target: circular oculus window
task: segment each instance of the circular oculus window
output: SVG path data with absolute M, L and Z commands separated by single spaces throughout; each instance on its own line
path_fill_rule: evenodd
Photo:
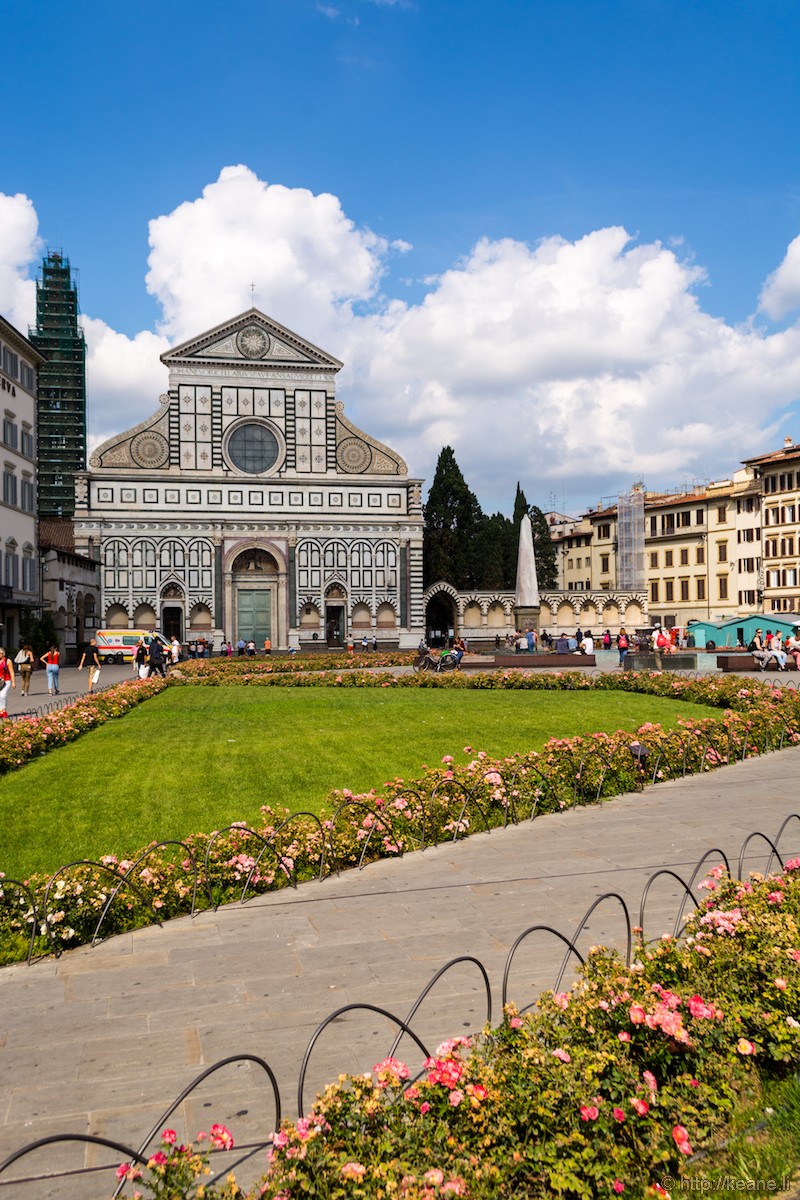
M 236 469 L 247 474 L 263 474 L 276 465 L 280 452 L 280 447 L 277 439 L 271 430 L 264 425 L 256 423 L 248 423 L 239 426 L 233 431 L 228 440 L 226 449 L 228 458 Z

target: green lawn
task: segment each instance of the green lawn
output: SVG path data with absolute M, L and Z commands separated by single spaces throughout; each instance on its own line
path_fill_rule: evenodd
M 424 763 L 435 764 L 447 753 L 462 761 L 465 744 L 495 755 L 540 748 L 549 737 L 634 728 L 648 720 L 674 728 L 679 716 L 709 716 L 716 709 L 624 693 L 582 693 L 502 691 L 199 687 L 169 689 L 128 714 L 2 779 L 0 807 L 4 832 L 0 869 L 14 878 L 105 853 L 128 854 L 149 842 L 217 828 L 237 820 L 255 821 L 262 803 L 319 811 L 332 787 L 364 791 L 396 775 L 413 779 Z

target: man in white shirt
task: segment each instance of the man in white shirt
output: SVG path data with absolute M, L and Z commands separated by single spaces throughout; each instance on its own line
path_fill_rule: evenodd
M 586 655 L 594 654 L 594 640 L 591 631 L 587 630 L 584 634 L 580 644 L 581 652 Z

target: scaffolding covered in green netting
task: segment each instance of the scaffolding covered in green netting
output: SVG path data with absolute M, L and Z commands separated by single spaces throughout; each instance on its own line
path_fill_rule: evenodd
M 50 250 L 45 257 L 36 284 L 36 327 L 30 330 L 30 341 L 47 359 L 38 372 L 37 434 L 38 450 L 38 511 L 40 517 L 72 517 L 74 513 L 75 473 L 86 467 L 86 353 L 84 336 L 79 323 L 78 290 L 69 262 L 59 251 Z

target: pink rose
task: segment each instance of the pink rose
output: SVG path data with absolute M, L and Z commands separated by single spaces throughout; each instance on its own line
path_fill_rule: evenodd
M 672 1130 L 672 1135 L 678 1150 L 683 1154 L 688 1155 L 692 1155 L 692 1148 L 688 1138 L 688 1133 L 684 1126 L 679 1125 L 675 1125 Z
M 617 1106 L 612 1109 L 612 1114 L 615 1120 L 622 1124 L 625 1120 L 625 1115 L 623 1110 Z
M 629 1011 L 629 1016 L 632 1023 L 637 1025 L 645 1022 L 646 1016 L 644 1008 L 640 1005 L 636 1004 L 631 1004 Z
M 625 1043 L 630 1042 L 631 1038 L 628 1032 L 623 1031 L 618 1033 L 618 1038 L 621 1042 Z
M 581 1106 L 580 1111 L 580 1119 L 586 1122 L 596 1120 L 599 1115 L 599 1109 L 594 1105 L 589 1106 Z
M 618 1194 L 621 1194 L 624 1190 L 624 1186 L 621 1181 L 616 1177 L 612 1185 L 613 1190 Z
M 449 1095 L 449 1102 L 451 1106 L 456 1107 L 460 1105 L 464 1098 L 464 1093 L 458 1089 L 452 1090 Z
M 643 1079 L 646 1085 L 651 1092 L 656 1092 L 658 1088 L 657 1082 L 654 1075 L 648 1070 L 643 1071 Z
M 162 1140 L 166 1143 L 170 1144 L 174 1144 L 177 1136 L 174 1130 L 169 1129 L 162 1132 Z
M 637 1114 L 637 1115 L 642 1116 L 646 1115 L 649 1111 L 649 1104 L 645 1101 L 635 1098 L 630 1101 L 632 1106 Z

